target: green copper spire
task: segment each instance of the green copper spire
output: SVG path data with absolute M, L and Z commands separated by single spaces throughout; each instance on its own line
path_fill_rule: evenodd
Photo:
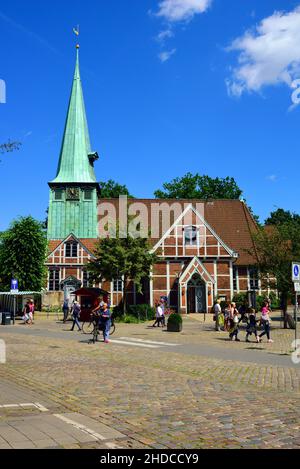
M 91 148 L 87 122 L 83 94 L 80 75 L 79 62 L 79 45 L 78 47 L 74 79 L 72 89 L 62 145 L 56 178 L 51 183 L 96 183 L 96 179 L 93 166 L 94 162 L 98 157 L 97 153 L 92 153 Z
M 79 46 L 77 46 L 77 56 L 75 72 L 71 95 L 65 129 L 56 178 L 49 183 L 50 189 L 48 224 L 48 240 L 62 240 L 71 234 L 84 239 L 94 239 L 98 237 L 98 227 L 97 208 L 98 196 L 100 189 L 99 185 L 96 181 L 94 170 L 94 161 L 98 159 L 97 153 L 92 153 L 91 150 L 82 89 L 79 68 Z

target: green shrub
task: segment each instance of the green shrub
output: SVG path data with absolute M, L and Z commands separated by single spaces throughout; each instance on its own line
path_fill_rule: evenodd
M 115 320 L 118 323 L 135 324 L 139 323 L 139 320 L 135 317 L 131 315 L 127 314 L 124 317 L 124 315 L 116 317 Z
M 271 301 L 271 308 L 274 309 L 280 309 L 281 305 L 281 303 L 280 298 L 277 298 L 276 294 L 273 292 L 271 292 L 269 296 L 269 297 Z
M 238 293 L 233 297 L 232 302 L 236 303 L 238 309 L 245 301 L 248 301 L 248 297 L 247 293 Z
M 175 313 L 173 313 L 169 316 L 168 323 L 173 324 L 182 324 L 182 318 L 181 314 Z
M 137 318 L 140 321 L 147 321 L 154 320 L 155 318 L 155 308 L 154 308 L 149 305 L 145 304 L 140 304 L 142 305 L 129 306 L 127 312 L 128 314 L 133 316 Z

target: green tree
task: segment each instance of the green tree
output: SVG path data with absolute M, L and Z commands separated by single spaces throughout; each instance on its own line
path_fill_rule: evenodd
M 21 143 L 16 141 L 12 141 L 8 140 L 8 142 L 0 144 L 0 154 L 2 154 L 12 152 L 20 149 Z
M 129 192 L 128 188 L 124 185 L 120 185 L 120 184 L 112 180 L 108 180 L 107 182 L 101 182 L 99 183 L 101 188 L 101 198 L 119 198 L 119 196 L 123 195 L 127 195 L 129 199 L 130 198 L 134 198 L 133 197 Z
M 104 280 L 110 281 L 123 278 L 123 312 L 126 313 L 126 294 L 129 280 L 133 281 L 139 293 L 142 291 L 142 279 L 149 277 L 151 267 L 156 260 L 156 255 L 150 252 L 151 247 L 147 239 L 143 238 L 134 238 L 128 232 L 126 238 L 120 238 L 118 233 L 117 238 L 107 238 L 98 241 L 95 251 L 95 259 L 88 264 L 88 270 L 93 280 L 100 282 Z
M 286 210 L 280 208 L 275 211 L 270 213 L 270 217 L 266 220 L 265 224 L 268 225 L 282 225 L 288 223 L 296 223 L 299 227 L 300 225 L 300 215 L 293 213 L 289 211 L 284 211 Z
M 156 198 L 183 199 L 201 199 L 205 200 L 212 199 L 238 199 L 242 196 L 243 192 L 238 186 L 234 178 L 229 177 L 223 178 L 212 178 L 206 175 L 203 175 L 187 173 L 184 177 L 176 178 L 170 182 L 163 184 L 164 191 L 160 190 L 156 190 L 154 194 Z
M 263 288 L 267 288 L 266 277 L 269 275 L 276 280 L 270 282 L 270 288 L 277 289 L 281 298 L 281 302 L 285 320 L 285 327 L 287 327 L 287 303 L 289 298 L 293 291 L 293 286 L 291 272 L 291 268 L 292 262 L 300 258 L 300 232 L 299 227 L 294 223 L 289 222 L 280 225 L 260 228 L 257 233 L 253 235 L 255 250 L 255 257 L 257 257 L 257 265 L 261 273 L 263 284 Z
M 45 285 L 46 268 L 45 267 L 47 244 L 46 234 L 41 223 L 30 217 L 23 217 L 13 222 L 8 230 L 0 234 L 0 279 L 1 289 L 9 292 L 11 279 L 13 276 L 19 280 L 19 289 L 25 291 L 35 291 L 39 292 Z

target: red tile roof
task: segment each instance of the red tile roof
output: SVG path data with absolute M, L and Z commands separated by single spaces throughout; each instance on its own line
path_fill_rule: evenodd
M 195 208 L 197 204 L 204 204 L 204 217 L 207 222 L 221 239 L 226 243 L 228 247 L 239 254 L 239 258 L 236 264 L 243 265 L 250 265 L 255 263 L 255 256 L 248 253 L 249 250 L 254 253 L 254 247 L 251 234 L 257 230 L 257 226 L 248 208 L 244 202 L 237 200 L 217 200 L 205 201 L 201 200 L 163 199 L 128 199 L 128 205 L 139 202 L 145 204 L 148 209 L 149 227 L 151 219 L 151 204 L 166 203 L 171 206 L 174 203 L 179 203 L 182 207 L 182 211 L 188 204 L 192 204 Z M 101 199 L 98 203 L 112 203 L 115 207 L 118 218 L 119 203 L 119 199 Z M 151 244 L 154 245 L 160 240 L 151 238 Z M 164 234 L 160 228 L 160 238 Z
M 151 220 L 151 204 L 166 203 L 171 206 L 174 203 L 179 203 L 183 210 L 188 204 L 192 204 L 195 208 L 197 204 L 204 204 L 204 218 L 226 245 L 232 250 L 240 254 L 236 264 L 243 265 L 250 265 L 255 263 L 255 252 L 251 234 L 257 230 L 257 226 L 248 208 L 245 203 L 238 200 L 214 200 L 208 201 L 198 200 L 156 199 L 128 199 L 128 204 L 130 205 L 137 202 L 145 204 L 148 210 L 149 222 L 149 227 Z M 91 252 L 93 253 L 98 239 L 80 239 L 81 243 Z M 98 203 L 112 203 L 116 210 L 117 218 L 119 209 L 119 199 L 101 199 Z M 53 252 L 63 240 L 51 240 L 49 243 L 50 252 Z M 160 239 L 150 239 L 151 244 L 155 245 Z M 160 225 L 160 238 L 164 235 Z M 249 250 L 253 253 L 249 255 Z

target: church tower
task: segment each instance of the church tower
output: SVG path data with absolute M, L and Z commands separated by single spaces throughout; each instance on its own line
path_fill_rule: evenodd
M 91 147 L 87 122 L 80 74 L 79 59 L 79 46 L 77 46 L 76 66 L 62 144 L 56 178 L 49 183 L 50 189 L 50 198 L 48 220 L 48 240 L 62 240 L 71 234 L 80 239 L 94 239 L 98 238 L 97 225 L 97 204 L 100 187 L 96 180 L 94 169 L 94 163 L 98 158 L 98 154 L 91 151 Z

